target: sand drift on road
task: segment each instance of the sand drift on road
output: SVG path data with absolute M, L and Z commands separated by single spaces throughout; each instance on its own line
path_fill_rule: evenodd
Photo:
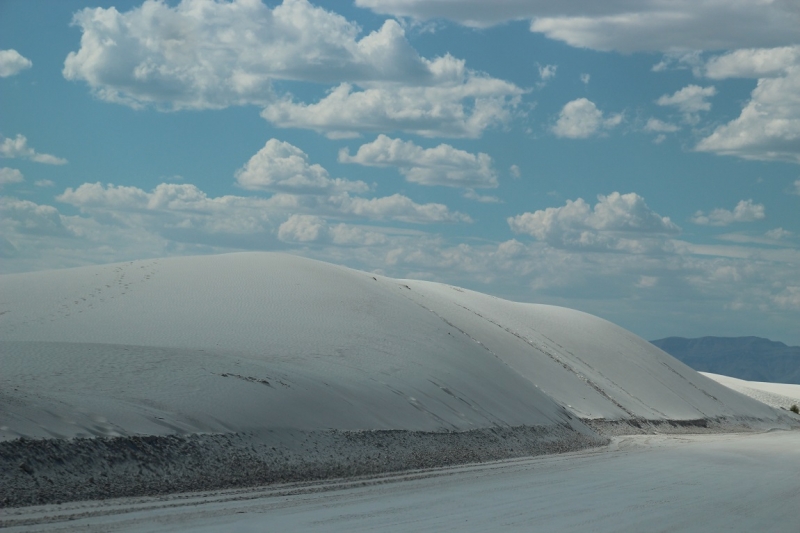
M 268 253 L 245 253 L 214 256 L 186 257 L 0 276 L 0 505 L 8 506 L 104 497 L 143 495 L 368 474 L 576 450 L 606 443 L 608 434 L 786 428 L 797 424 L 793 415 L 758 402 L 704 377 L 642 339 L 600 318 L 566 308 L 517 303 L 438 283 L 394 279 L 288 255 Z

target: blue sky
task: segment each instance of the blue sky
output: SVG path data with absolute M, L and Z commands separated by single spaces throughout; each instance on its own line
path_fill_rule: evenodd
M 564 305 L 600 315 L 650 339 L 673 335 L 758 335 L 800 345 L 800 9 L 793 2 L 637 1 L 594 2 L 365 0 L 311 3 L 303 1 L 39 2 L 4 0 L 0 5 L 0 270 L 9 273 L 160 256 L 251 250 L 281 250 L 393 276 L 439 280 L 516 300 Z

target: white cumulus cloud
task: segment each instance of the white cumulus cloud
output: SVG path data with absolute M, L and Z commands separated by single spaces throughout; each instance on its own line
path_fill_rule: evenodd
M 349 254 L 370 255 L 372 247 L 385 247 L 398 239 L 409 240 L 426 233 L 420 230 L 403 229 L 386 223 L 397 222 L 424 224 L 472 222 L 468 216 L 437 203 L 418 203 L 400 194 L 383 197 L 365 198 L 338 191 L 313 191 L 302 193 L 276 193 L 269 197 L 227 195 L 213 198 L 191 183 L 161 183 L 149 191 L 133 186 L 105 184 L 97 182 L 68 188 L 55 199 L 78 209 L 79 215 L 64 215 L 56 207 L 0 196 L 0 256 L 11 259 L 0 263 L 0 272 L 78 265 L 93 261 L 110 262 L 134 258 L 218 252 L 247 249 L 274 249 L 280 241 L 295 245 L 313 243 L 333 254 L 330 258 L 342 263 Z
M 293 242 L 312 242 L 320 240 L 327 232 L 327 226 L 326 222 L 323 218 L 313 215 L 301 215 L 295 214 L 290 216 L 287 220 L 280 225 L 278 233 L 279 240 Z
M 405 131 L 428 137 L 457 137 L 478 138 L 486 128 L 508 122 L 512 117 L 511 111 L 517 104 L 524 90 L 511 83 L 484 75 L 466 68 L 464 61 L 448 55 L 426 62 L 433 76 L 429 84 L 361 83 L 361 91 L 351 83 L 344 82 L 335 87 L 320 101 L 309 104 L 295 101 L 287 97 L 266 106 L 260 116 L 279 127 L 312 129 L 333 138 L 354 137 L 363 132 Z
M 215 238 L 204 232 L 203 228 L 191 228 L 191 222 L 198 220 L 202 215 L 195 212 L 189 220 L 178 215 L 173 217 L 157 210 L 147 211 L 104 209 L 99 206 L 81 207 L 82 215 L 64 215 L 54 206 L 37 204 L 33 202 L 0 196 L 0 255 L 9 258 L 0 262 L 0 271 L 9 272 L 82 265 L 92 263 L 111 262 L 179 254 L 193 254 L 247 248 L 246 243 L 227 234 Z M 263 243 L 266 239 L 262 233 L 251 240 Z
M 311 214 L 358 217 L 374 220 L 393 220 L 418 224 L 445 222 L 471 222 L 468 216 L 448 209 L 446 205 L 435 203 L 420 204 L 399 193 L 385 197 L 367 198 L 350 196 L 347 192 L 331 195 L 276 194 L 268 198 L 227 195 L 213 198 L 192 184 L 161 183 L 149 192 L 137 187 L 97 183 L 86 183 L 76 188 L 67 188 L 56 200 L 75 206 L 88 215 L 99 215 L 116 220 L 123 225 L 135 223 L 142 225 L 149 221 L 158 226 L 198 230 L 207 233 L 219 233 L 243 234 L 272 231 L 273 221 L 285 217 L 288 213 Z
M 703 74 L 707 77 L 713 79 L 744 78 L 764 78 L 784 75 L 786 67 L 800 62 L 800 46 L 786 46 L 766 49 L 741 49 L 710 58 L 703 67 Z
M 467 199 L 476 201 L 482 203 L 504 203 L 501 199 L 496 196 L 490 195 L 484 195 L 478 194 L 474 189 L 468 188 L 464 191 L 463 197 Z
M 318 164 L 309 164 L 307 154 L 300 149 L 286 142 L 271 138 L 236 174 L 237 183 L 245 189 L 307 193 L 362 192 L 368 191 L 370 186 L 360 181 L 352 181 L 340 178 L 332 179 L 327 170 Z
M 21 171 L 17 169 L 6 167 L 2 167 L 0 170 L 0 189 L 5 185 L 14 183 L 18 183 L 24 181 L 24 177 Z
M 9 77 L 17 74 L 23 70 L 32 67 L 32 62 L 13 49 L 9 49 L 7 50 L 0 50 L 0 77 Z
M 170 233 L 189 233 L 195 236 L 202 233 L 215 234 L 247 234 L 269 232 L 272 226 L 271 219 L 275 215 L 274 200 L 254 197 L 226 196 L 212 198 L 193 184 L 176 184 L 162 183 L 149 192 L 137 187 L 95 183 L 86 183 L 76 188 L 67 188 L 56 200 L 75 206 L 86 214 L 115 220 L 123 226 L 140 226 L 155 231 Z
M 551 79 L 555 78 L 557 69 L 557 65 L 551 65 L 549 64 L 544 66 L 540 65 L 537 66 L 540 79 L 538 85 L 540 88 L 545 86 Z
M 377 30 L 360 38 L 360 26 L 333 12 L 312 5 L 306 0 L 285 0 L 273 9 L 258 0 L 183 0 L 174 5 L 154 0 L 146 0 L 142 5 L 122 13 L 113 8 L 87 8 L 75 14 L 74 23 L 82 29 L 81 48 L 67 56 L 62 74 L 68 79 L 85 81 L 98 98 L 135 107 L 153 105 L 161 109 L 209 109 L 248 104 L 264 106 L 262 117 L 278 126 L 312 129 L 333 137 L 354 136 L 363 131 L 407 131 L 429 136 L 476 137 L 489 126 L 507 121 L 523 90 L 513 84 L 467 69 L 463 62 L 448 55 L 430 60 L 419 56 L 407 40 L 403 28 L 395 20 L 388 20 Z M 334 85 L 328 95 L 317 103 L 296 102 L 291 95 L 274 93 L 274 80 L 301 81 Z
M 381 167 L 397 167 L 408 181 L 425 185 L 440 185 L 453 187 L 482 188 L 492 188 L 498 185 L 497 176 L 492 167 L 492 158 L 484 153 L 473 154 L 453 147 L 447 144 L 441 144 L 432 148 L 425 149 L 412 142 L 399 139 L 393 139 L 381 133 L 374 141 L 361 145 L 353 156 L 347 149 L 342 149 L 339 154 L 339 162 Z
M 34 236 L 64 236 L 70 233 L 62 222 L 62 217 L 55 207 L 44 205 L 40 205 L 30 201 L 17 199 L 12 197 L 0 196 L 0 212 L 5 226 L 14 232 Z
M 74 22 L 82 31 L 81 48 L 66 57 L 63 73 L 67 79 L 86 81 L 101 99 L 132 105 L 168 103 L 175 108 L 215 108 L 248 103 L 263 104 L 273 99 L 271 81 L 276 79 L 321 82 L 384 80 L 425 82 L 432 76 L 426 65 L 406 40 L 402 29 L 395 21 L 389 20 L 378 30 L 358 39 L 359 27 L 338 14 L 313 6 L 305 0 L 287 0 L 273 9 L 256 0 L 235 0 L 228 2 L 213 0 L 184 0 L 173 6 L 154 0 L 147 0 L 140 6 L 123 13 L 113 8 L 87 8 L 75 14 Z
M 661 242 L 665 237 L 679 233 L 680 228 L 667 217 L 662 217 L 649 208 L 642 197 L 635 193 L 622 194 L 615 192 L 607 196 L 599 195 L 597 203 L 593 208 L 581 198 L 574 201 L 568 200 L 564 206 L 548 208 L 511 217 L 506 220 L 513 232 L 530 235 L 555 247 L 567 247 L 618 250 L 633 252 L 650 250 L 655 245 L 661 248 Z
M 662 121 L 658 119 L 654 118 L 649 118 L 644 128 L 647 132 L 668 133 L 678 131 L 680 128 L 676 125 Z
M 386 244 L 388 240 L 385 234 L 360 227 L 343 223 L 330 225 L 324 218 L 314 215 L 307 215 L 293 214 L 279 226 L 278 237 L 281 241 L 292 243 L 324 243 L 347 246 L 372 246 Z
M 696 149 L 724 155 L 732 155 L 747 159 L 768 160 L 781 160 L 800 163 L 800 90 L 800 46 L 766 49 L 753 49 L 739 50 L 710 59 L 706 65 L 705 72 L 707 76 L 719 79 L 735 77 L 758 78 L 758 83 L 738 118 L 720 126 L 697 144 Z
M 421 224 L 443 222 L 471 222 L 467 215 L 449 210 L 446 205 L 435 203 L 420 204 L 403 195 L 397 194 L 384 197 L 366 198 L 350 194 L 367 192 L 370 188 L 365 182 L 330 178 L 328 171 L 318 164 L 310 164 L 307 155 L 300 149 L 286 142 L 272 139 L 236 173 L 237 183 L 247 189 L 258 189 L 278 192 L 268 200 L 271 210 L 294 211 L 299 215 L 310 214 L 361 217 L 376 220 L 393 220 Z
M 36 152 L 33 148 L 28 145 L 26 137 L 18 133 L 14 139 L 0 136 L 0 157 L 9 158 L 25 158 L 39 163 L 55 165 L 62 165 L 67 163 L 67 160 L 53 155 Z
M 750 222 L 766 218 L 764 204 L 756 204 L 750 199 L 740 201 L 732 211 L 719 208 L 715 209 L 707 214 L 699 210 L 692 218 L 693 223 L 701 225 L 726 226 L 735 222 Z
M 413 223 L 461 222 L 472 222 L 471 218 L 467 215 L 449 210 L 444 204 L 434 203 L 419 204 L 402 194 L 394 194 L 390 196 L 373 198 L 352 197 L 346 193 L 341 195 L 333 196 L 327 199 L 327 204 L 333 207 L 339 213 L 348 214 L 375 220 L 395 220 Z
M 768 231 L 764 233 L 766 237 L 773 240 L 780 240 L 788 238 L 794 234 L 792 232 L 784 229 L 782 227 L 778 227 Z
M 663 95 L 655 102 L 660 106 L 672 106 L 676 108 L 684 114 L 684 118 L 689 122 L 697 122 L 697 114 L 701 111 L 709 111 L 711 108 L 711 103 L 707 100 L 716 94 L 716 88 L 712 86 L 706 87 L 691 84 L 670 95 Z
M 615 114 L 607 116 L 592 102 L 585 98 L 580 98 L 565 104 L 560 113 L 557 121 L 552 130 L 559 137 L 565 137 L 575 139 L 581 139 L 590 137 L 606 129 L 612 128 L 620 124 L 623 118 L 621 114 Z

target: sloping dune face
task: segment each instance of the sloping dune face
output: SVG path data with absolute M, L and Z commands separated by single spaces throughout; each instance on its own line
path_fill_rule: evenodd
M 215 256 L 172 258 L 64 270 L 0 276 L 0 438 L 147 435 L 274 430 L 328 430 L 397 429 L 415 431 L 465 430 L 509 426 L 570 426 L 581 433 L 589 431 L 578 419 L 691 419 L 722 417 L 777 418 L 776 411 L 703 377 L 640 338 L 602 319 L 564 308 L 515 303 L 441 284 L 391 279 L 289 255 L 266 253 L 244 253 Z

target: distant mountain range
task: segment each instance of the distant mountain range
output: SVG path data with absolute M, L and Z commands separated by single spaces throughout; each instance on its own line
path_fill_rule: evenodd
M 716 373 L 752 381 L 759 381 L 800 384 L 800 347 L 794 347 L 764 338 L 750 337 L 704 337 L 691 339 L 678 337 L 672 337 L 651 341 L 651 343 L 698 371 Z

